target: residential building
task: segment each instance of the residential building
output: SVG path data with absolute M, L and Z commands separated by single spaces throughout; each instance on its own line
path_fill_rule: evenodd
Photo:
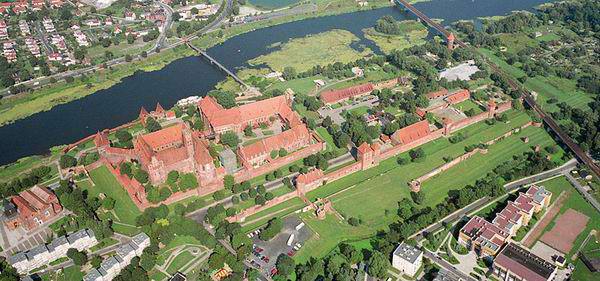
M 513 243 L 508 243 L 495 258 L 492 267 L 492 273 L 502 280 L 544 281 L 552 280 L 555 276 L 558 268 L 553 264 L 539 257 L 525 249 Z
M 11 198 L 12 203 L 16 206 L 18 215 L 10 219 L 6 218 L 5 223 L 9 229 L 13 230 L 19 227 L 23 227 L 29 231 L 50 220 L 56 216 L 62 211 L 62 207 L 59 202 L 57 196 L 45 187 L 35 186 L 32 189 L 26 190 Z
M 403 242 L 395 249 L 392 255 L 392 266 L 410 277 L 414 277 L 419 269 L 422 265 L 423 256 L 423 252 L 415 247 L 407 244 Z
M 83 229 L 66 236 L 62 236 L 55 239 L 46 245 L 44 244 L 39 245 L 25 252 L 20 252 L 11 256 L 6 260 L 21 274 L 25 274 L 36 268 L 46 265 L 53 261 L 66 256 L 68 249 L 74 248 L 80 251 L 84 251 L 96 245 L 98 242 L 92 230 L 87 229 Z
M 481 256 L 495 256 L 509 238 L 515 236 L 520 228 L 528 224 L 534 214 L 541 211 L 549 205 L 552 193 L 548 191 L 542 186 L 532 185 L 525 193 L 520 192 L 516 200 L 507 202 L 507 206 L 497 213 L 494 219 L 491 223 L 480 217 L 475 216 L 460 230 L 458 240 L 463 245 L 472 250 L 475 250 Z
M 104 260 L 98 269 L 93 269 L 86 274 L 83 279 L 85 281 L 109 281 L 119 274 L 120 271 L 128 265 L 134 257 L 141 255 L 144 249 L 150 245 L 150 239 L 144 232 L 138 234 L 132 238 L 131 242 L 121 245 L 117 250 L 115 255 Z

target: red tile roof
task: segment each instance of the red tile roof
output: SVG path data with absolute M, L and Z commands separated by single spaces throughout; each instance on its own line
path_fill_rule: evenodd
M 371 147 L 368 143 L 364 142 L 356 149 L 362 154 L 364 154 L 368 152 L 372 152 L 373 151 Z
M 371 83 L 363 84 L 347 88 L 325 92 L 320 95 L 321 100 L 326 104 L 330 104 L 338 102 L 345 99 L 364 94 L 369 93 L 374 90 L 374 85 Z
M 456 104 L 466 100 L 470 98 L 470 94 L 469 90 L 465 89 L 463 89 L 449 95 L 446 99 L 448 103 L 452 104 Z
M 429 100 L 433 99 L 445 96 L 448 94 L 448 90 L 444 88 L 438 91 L 427 93 L 426 96 Z
M 314 169 L 305 174 L 301 174 L 297 177 L 296 182 L 300 184 L 310 184 L 314 182 L 323 178 L 324 174 L 322 170 L 318 169 Z
M 183 135 L 182 133 L 184 125 L 180 123 L 169 127 L 168 127 L 158 131 L 143 135 L 140 137 L 152 150 L 157 151 L 163 147 L 170 144 L 177 142 L 183 142 Z
M 398 130 L 390 138 L 397 143 L 402 144 L 407 144 L 422 138 L 426 136 L 430 133 L 429 124 L 427 120 L 423 120 L 418 122 Z

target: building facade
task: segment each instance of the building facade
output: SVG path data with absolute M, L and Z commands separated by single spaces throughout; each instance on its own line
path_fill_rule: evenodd
M 501 280 L 522 281 L 547 281 L 551 280 L 556 276 L 557 268 L 555 265 L 530 252 L 526 249 L 519 246 L 513 243 L 509 243 L 501 251 L 494 260 L 492 267 L 492 273 Z
M 65 236 L 61 236 L 55 239 L 46 245 L 39 245 L 25 252 L 20 252 L 10 256 L 7 260 L 17 271 L 20 274 L 25 274 L 32 270 L 48 264 L 53 261 L 66 256 L 68 249 L 74 248 L 80 251 L 84 251 L 96 245 L 98 242 L 92 230 L 88 229 L 83 229 Z
M 415 247 L 402 242 L 394 251 L 392 255 L 392 266 L 410 277 L 414 277 L 422 265 L 423 256 L 423 252 Z
M 118 275 L 120 271 L 128 265 L 134 257 L 141 255 L 144 249 L 150 245 L 150 239 L 144 232 L 138 234 L 132 238 L 131 242 L 121 245 L 117 250 L 115 255 L 104 260 L 101 264 L 99 268 L 94 268 L 85 275 L 83 279 L 85 281 L 109 281 Z
M 30 231 L 57 216 L 62 211 L 62 207 L 60 204 L 56 195 L 45 187 L 35 186 L 30 189 L 23 191 L 17 195 L 12 197 L 11 201 L 17 209 L 17 214 L 11 216 L 5 220 L 5 224 L 9 229 L 13 230 L 19 227 L 22 227 L 27 230 Z

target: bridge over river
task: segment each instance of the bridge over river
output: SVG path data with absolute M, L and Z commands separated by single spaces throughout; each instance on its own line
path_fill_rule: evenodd
M 245 89 L 250 89 L 254 88 L 252 87 L 247 84 L 232 71 L 231 71 L 224 66 L 211 56 L 203 50 L 193 45 L 188 41 L 186 43 L 187 46 L 205 58 L 208 59 L 211 64 L 215 65 L 221 70 L 231 77 L 237 82 L 242 85 Z

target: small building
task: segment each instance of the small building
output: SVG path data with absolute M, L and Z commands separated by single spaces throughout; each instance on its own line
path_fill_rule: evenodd
M 414 277 L 417 272 L 422 265 L 423 252 L 415 247 L 407 244 L 403 242 L 397 247 L 393 253 L 392 262 L 392 266 L 410 277 Z
M 11 230 L 23 226 L 26 230 L 31 231 L 56 216 L 62 211 L 62 207 L 60 204 L 56 195 L 46 188 L 38 186 L 34 186 L 32 189 L 26 190 L 11 198 L 12 203 L 17 207 L 17 216 L 11 215 L 5 220 L 5 224 Z
M 555 276 L 558 268 L 553 264 L 530 252 L 526 249 L 519 246 L 513 243 L 509 243 L 501 251 L 494 260 L 492 267 L 492 273 L 502 280 L 516 280 L 539 281 L 545 281 L 552 280 Z

